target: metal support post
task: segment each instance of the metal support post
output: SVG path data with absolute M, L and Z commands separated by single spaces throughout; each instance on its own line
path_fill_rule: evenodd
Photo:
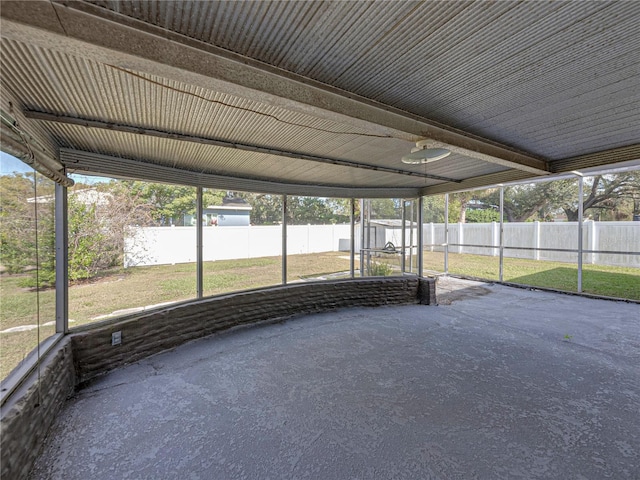
M 583 270 L 582 272 L 583 260 L 583 204 L 584 200 L 583 195 L 583 176 L 579 174 L 578 179 L 578 260 L 578 267 L 577 290 L 578 294 L 582 292 L 582 278 Z
M 350 202 L 350 278 L 355 278 L 355 199 L 351 197 Z
M 285 285 L 287 284 L 287 195 L 283 195 L 282 198 L 282 284 Z
M 364 278 L 364 259 L 365 237 L 365 200 L 360 198 L 360 222 L 361 230 L 360 235 L 361 239 L 360 246 L 360 276 Z
M 504 262 L 503 264 L 504 256 L 504 188 L 501 184 L 500 189 L 500 213 L 499 236 L 499 281 L 502 282 L 503 280 L 503 272 Z
M 401 271 L 403 275 L 406 270 L 406 209 L 406 200 L 402 199 L 401 202 L 402 207 L 401 212 L 401 221 L 402 225 L 401 236 Z
M 414 274 L 414 266 L 413 262 L 414 256 L 414 237 L 413 228 L 415 216 L 414 215 L 415 211 L 414 206 L 415 208 L 415 200 L 411 200 L 409 206 L 409 219 L 410 217 L 409 224 L 410 228 L 409 233 L 409 271 Z
M 423 215 L 424 197 L 420 196 L 418 200 L 417 225 L 417 237 L 418 249 L 417 253 L 418 269 L 418 276 L 421 277 L 423 276 L 423 251 L 424 247 L 423 222 Z
M 56 333 L 68 333 L 68 289 L 69 285 L 68 278 L 68 203 L 67 188 L 56 182 L 55 187 L 55 284 L 56 288 L 55 295 L 56 327 Z
M 445 212 L 444 220 L 445 224 L 444 235 L 444 273 L 448 275 L 448 264 L 449 242 L 449 225 L 448 221 L 449 205 L 449 196 L 448 192 L 445 196 Z
M 203 298 L 203 187 L 197 187 L 196 192 L 196 251 L 197 293 L 197 298 Z

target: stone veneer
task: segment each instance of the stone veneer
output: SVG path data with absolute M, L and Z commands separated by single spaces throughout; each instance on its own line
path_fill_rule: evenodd
M 181 303 L 158 310 L 97 325 L 93 328 L 68 335 L 55 348 L 42 363 L 40 389 L 35 378 L 30 378 L 22 389 L 2 407 L 1 477 L 9 479 L 25 478 L 38 454 L 45 436 L 65 401 L 78 386 L 107 371 L 179 345 L 188 341 L 230 328 L 265 321 L 278 321 L 300 315 L 322 312 L 338 308 L 358 306 L 380 306 L 390 304 L 435 304 L 435 280 L 412 277 L 373 277 L 369 278 L 295 284 L 235 293 Z M 121 331 L 122 343 L 116 346 L 111 345 L 112 333 Z
M 38 385 L 38 375 L 35 371 L 2 407 L 1 430 L 1 462 L 0 476 L 3 480 L 26 478 L 50 428 L 68 397 L 73 393 L 77 383 L 73 363 L 73 355 L 70 336 L 61 340 L 43 360 L 40 366 L 40 381 Z

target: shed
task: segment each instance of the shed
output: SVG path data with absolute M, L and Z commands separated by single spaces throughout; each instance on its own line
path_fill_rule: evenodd
M 209 206 L 203 210 L 203 214 L 206 219 L 206 225 L 229 226 L 250 226 L 250 215 L 252 208 L 247 201 L 241 198 L 226 197 L 223 200 L 223 205 L 215 206 Z

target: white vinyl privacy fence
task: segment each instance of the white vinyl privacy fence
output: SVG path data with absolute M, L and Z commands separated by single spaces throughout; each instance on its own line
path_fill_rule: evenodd
M 577 259 L 578 222 L 527 222 L 523 223 L 504 223 L 503 256 L 508 257 L 576 263 Z M 150 227 L 136 229 L 126 241 L 125 266 L 187 263 L 196 261 L 196 227 Z M 207 227 L 203 230 L 203 261 L 278 256 L 282 254 L 282 227 L 277 226 Z M 595 264 L 640 267 L 640 256 L 621 252 L 640 252 L 640 222 L 601 222 L 585 221 L 583 227 L 583 262 Z M 350 225 L 288 225 L 287 230 L 287 251 L 288 255 L 336 251 L 350 251 Z M 494 223 L 449 224 L 449 253 L 454 253 L 498 256 L 500 251 L 500 224 Z M 445 242 L 445 224 L 428 223 L 423 226 L 425 250 L 443 251 Z M 388 226 L 371 247 L 381 248 L 389 241 L 400 248 L 402 228 Z M 360 228 L 356 225 L 355 250 L 360 250 Z M 410 229 L 406 229 L 406 239 L 411 238 Z M 417 233 L 414 229 L 412 237 L 416 243 Z
M 578 222 L 522 222 L 522 223 L 503 223 L 503 253 L 504 257 L 576 263 L 578 244 Z M 584 253 L 583 262 L 603 265 L 640 267 L 640 255 L 634 254 L 640 252 L 640 222 L 603 222 L 585 221 L 583 225 L 582 246 Z M 449 253 L 462 253 L 498 256 L 500 252 L 500 223 L 491 223 L 449 224 L 449 233 L 448 237 Z M 430 245 L 426 248 L 433 251 L 443 251 L 445 242 L 445 224 L 425 224 L 423 228 L 425 245 Z
M 132 230 L 131 236 L 125 239 L 125 267 L 196 262 L 196 227 L 192 227 L 149 227 Z M 203 261 L 208 261 L 265 257 L 282 255 L 282 226 L 207 227 L 203 228 Z M 287 225 L 287 254 L 299 254 L 350 250 L 350 225 Z

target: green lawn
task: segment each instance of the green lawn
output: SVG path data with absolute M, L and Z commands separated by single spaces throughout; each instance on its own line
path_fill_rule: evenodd
M 196 274 L 194 264 L 171 265 L 111 270 L 92 281 L 72 285 L 69 290 L 70 328 L 98 320 L 105 315 L 132 308 L 195 298 Z M 281 283 L 281 259 L 277 257 L 206 262 L 203 270 L 205 296 Z M 569 291 L 577 291 L 577 267 L 572 264 L 504 258 L 504 281 Z M 583 288 L 585 292 L 608 296 L 640 300 L 640 269 L 632 268 L 585 265 L 583 273 Z M 37 294 L 33 291 L 20 287 L 21 276 L 3 276 L 0 280 L 0 330 L 37 323 Z M 287 260 L 289 282 L 335 272 L 344 272 L 349 270 L 348 254 L 340 251 L 319 254 L 291 255 Z M 36 329 L 0 334 L 0 378 L 2 378 L 37 345 L 38 333 Z M 497 257 L 449 254 L 449 273 L 492 280 L 498 280 L 499 266 Z M 51 289 L 39 293 L 40 325 L 55 321 L 55 291 Z M 424 255 L 425 273 L 431 271 L 442 272 L 444 268 L 444 257 L 443 253 L 425 251 Z M 386 263 L 399 273 L 399 261 L 396 256 L 374 259 L 377 263 Z M 54 333 L 53 325 L 40 328 L 40 341 Z
M 538 261 L 505 257 L 503 264 L 503 281 L 573 292 L 577 291 L 578 276 L 576 264 L 558 262 Z M 640 300 L 640 269 L 631 267 L 619 267 L 583 264 L 583 292 L 605 296 Z M 499 277 L 499 257 L 472 255 L 449 254 L 449 273 L 453 274 L 498 281 Z M 438 272 L 444 271 L 444 254 L 440 252 L 424 252 L 424 271 L 431 270 Z

